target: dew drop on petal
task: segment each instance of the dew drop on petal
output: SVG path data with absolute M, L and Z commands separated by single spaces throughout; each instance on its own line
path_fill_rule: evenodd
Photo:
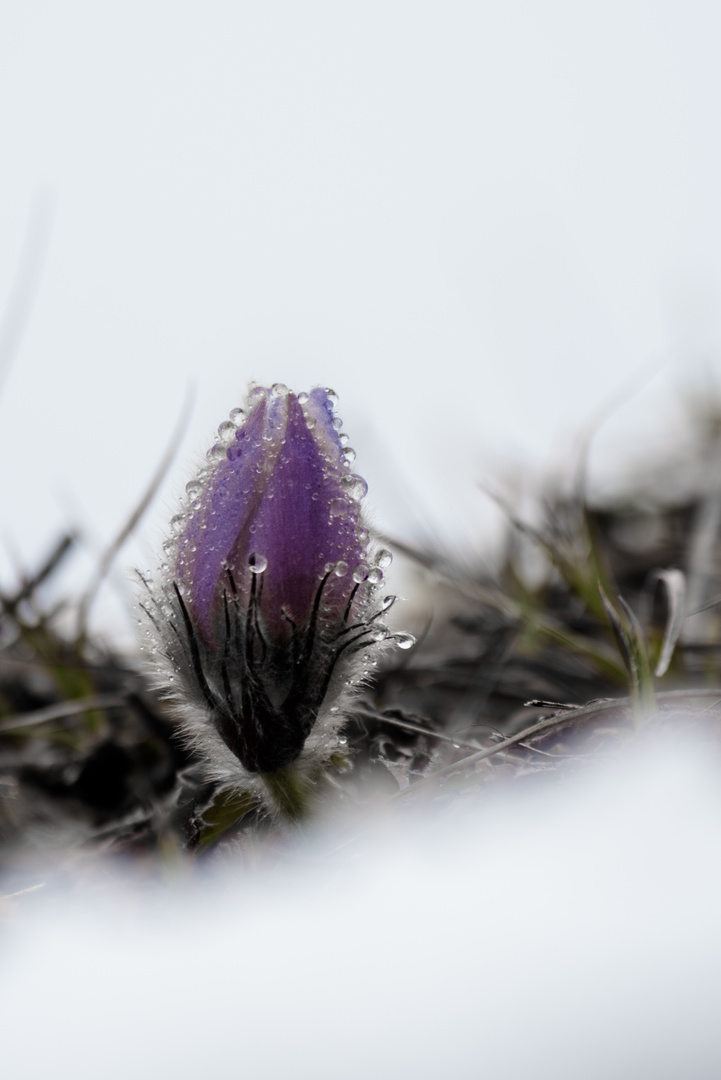
M 396 595 L 390 594 L 383 598 L 381 609 L 384 612 L 388 611 L 395 603 L 398 598 Z
M 268 561 L 265 555 L 255 554 L 250 556 L 249 563 L 250 571 L 255 574 L 260 574 L 264 572 L 268 565 Z
M 185 491 L 191 500 L 196 498 L 202 492 L 202 484 L 196 480 L 186 483 Z
M 383 578 L 383 572 L 378 566 L 373 567 L 369 570 L 367 579 L 370 583 L 374 584 L 378 584 Z
M 245 410 L 239 407 L 236 407 L 231 410 L 229 414 L 230 419 L 236 427 L 241 425 L 243 423 L 245 416 Z
M 272 389 L 277 396 L 286 397 L 290 393 L 289 389 L 286 384 L 280 383 L 276 383 L 272 385 Z
M 355 583 L 363 583 L 367 578 L 369 569 L 366 563 L 360 563 L 353 569 L 352 576 Z
M 393 558 L 392 552 L 385 548 L 380 548 L 376 554 L 374 561 L 376 566 L 384 569 L 391 565 Z
M 368 486 L 365 480 L 356 474 L 345 476 L 341 479 L 341 486 L 346 494 L 355 501 L 358 501 L 364 497 L 368 490 Z
M 416 638 L 412 635 L 408 633 L 401 633 L 393 634 L 393 639 L 399 648 L 406 650 L 411 648 L 416 642 Z
M 325 388 L 325 392 L 328 400 L 331 406 L 334 407 L 337 405 L 339 399 L 337 393 L 333 389 L 329 388 Z
M 339 432 L 342 427 L 343 423 L 340 417 L 335 416 L 332 421 L 332 425 L 335 430 Z
M 237 428 L 235 423 L 231 420 L 226 420 L 221 423 L 218 428 L 218 438 L 221 443 L 227 446 L 234 439 Z
M 343 450 L 341 456 L 341 460 L 343 464 L 348 466 L 354 462 L 356 458 L 356 452 L 351 446 L 346 446 Z
M 170 530 L 173 535 L 177 536 L 181 531 L 185 521 L 184 515 L 180 514 L 176 514 L 170 521 Z
M 344 561 L 339 561 L 335 566 L 334 570 L 336 577 L 343 577 L 347 575 L 349 570 L 348 564 Z
M 345 446 L 350 442 L 350 438 L 346 433 L 342 432 L 338 435 L 338 439 L 341 445 L 341 446 Z
M 302 392 L 297 395 L 297 399 L 300 404 L 303 405 L 307 403 L 309 399 L 309 395 L 306 392 Z
M 346 515 L 350 508 L 347 500 L 343 498 L 336 498 L 331 500 L 329 505 L 330 517 L 340 517 Z

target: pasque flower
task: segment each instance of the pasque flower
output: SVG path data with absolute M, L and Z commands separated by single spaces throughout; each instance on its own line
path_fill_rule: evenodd
M 392 634 L 380 620 L 396 597 L 380 597 L 384 569 L 392 558 L 386 549 L 371 551 L 359 504 L 368 486 L 351 468 L 355 456 L 334 413 L 334 392 L 318 388 L 296 395 L 283 386 L 252 388 L 245 407 L 221 425 L 206 464 L 187 486 L 185 504 L 172 521 L 160 586 L 150 586 L 143 606 L 151 621 L 157 659 L 174 688 L 188 735 L 221 772 L 240 768 L 246 779 L 276 774 L 295 762 L 326 761 L 338 747 L 337 735 L 349 695 L 362 684 L 371 648 L 392 640 L 406 647 L 413 642 L 409 635 Z

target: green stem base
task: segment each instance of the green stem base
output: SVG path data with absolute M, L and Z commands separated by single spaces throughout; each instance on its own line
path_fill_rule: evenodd
M 310 794 L 311 786 L 306 778 L 292 764 L 273 772 L 261 774 L 261 778 L 280 815 L 287 820 L 298 822 L 308 818 L 310 810 Z

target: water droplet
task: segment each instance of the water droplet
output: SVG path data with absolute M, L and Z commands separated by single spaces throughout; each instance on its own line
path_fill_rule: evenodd
M 338 439 L 341 445 L 344 446 L 348 444 L 351 438 L 346 433 L 342 432 L 338 435 Z
M 344 561 L 339 561 L 335 566 L 334 572 L 337 577 L 343 577 L 348 574 L 349 569 L 348 564 Z
M 202 484 L 195 480 L 193 480 L 186 484 L 185 491 L 191 500 L 196 498 L 202 492 Z
M 358 501 L 364 497 L 368 490 L 368 486 L 365 480 L 356 474 L 345 476 L 341 479 L 341 486 L 346 494 L 355 501 Z
M 289 389 L 285 384 L 281 383 L 276 383 L 272 385 L 272 389 L 276 395 L 283 397 L 287 397 L 290 393 Z
M 329 711 L 330 713 L 335 715 L 335 714 L 339 713 L 340 709 L 339 705 L 334 705 L 330 707 Z
M 356 452 L 351 446 L 346 446 L 342 452 L 341 456 L 341 460 L 343 464 L 348 466 L 354 462 L 356 458 Z
M 333 418 L 332 423 L 333 428 L 339 432 L 342 427 L 343 422 L 342 422 L 341 418 L 337 416 Z
M 260 574 L 264 572 L 268 565 L 268 561 L 266 557 L 257 553 L 251 555 L 249 559 L 249 567 L 251 572 L 255 574 Z
M 226 447 L 222 442 L 220 442 L 213 445 L 206 453 L 206 459 L 211 462 L 214 462 L 220 460 L 226 456 Z M 230 456 L 230 448 L 227 452 Z
M 388 611 L 396 602 L 398 598 L 396 595 L 390 594 L 383 598 L 381 609 L 384 612 Z
M 372 567 L 369 571 L 367 580 L 373 584 L 378 584 L 383 578 L 383 572 L 378 566 Z
M 368 542 L 370 536 L 369 531 L 364 526 L 358 529 L 356 534 L 359 542 L 364 545 Z
M 185 518 L 183 514 L 177 514 L 170 519 L 170 529 L 172 534 L 176 536 L 181 532 L 185 521 Z
M 360 563 L 353 569 L 352 576 L 354 582 L 359 583 L 364 582 L 367 578 L 369 569 L 366 563 Z
M 339 736 L 338 739 L 338 745 L 343 746 L 347 745 L 347 737 L 343 736 Z
M 339 399 L 337 393 L 333 389 L 326 387 L 325 390 L 330 406 L 334 408 L 337 404 Z
M 230 419 L 236 426 L 240 426 L 243 422 L 245 417 L 245 409 L 238 407 L 231 409 L 229 415 Z
M 380 548 L 376 554 L 374 559 L 375 565 L 384 569 L 391 565 L 393 558 L 392 552 L 385 548 Z
M 221 423 L 218 428 L 218 433 L 219 441 L 227 447 L 235 437 L 237 428 L 236 427 L 232 420 L 226 420 Z
M 297 399 L 300 404 L 303 405 L 307 403 L 309 399 L 309 395 L 306 392 L 302 392 L 297 395 Z
M 406 650 L 411 648 L 416 643 L 416 639 L 413 635 L 406 633 L 397 633 L 393 635 L 393 639 L 399 648 Z
M 332 517 L 340 517 L 346 515 L 349 510 L 349 504 L 347 500 L 343 498 L 336 498 L 331 500 L 329 507 L 330 515 Z

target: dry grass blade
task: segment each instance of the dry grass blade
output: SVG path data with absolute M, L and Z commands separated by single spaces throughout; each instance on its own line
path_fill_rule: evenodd
M 675 569 L 660 570 L 651 574 L 650 583 L 652 591 L 659 582 L 664 587 L 666 595 L 668 613 L 661 650 L 654 672 L 656 677 L 661 677 L 667 672 L 673 655 L 674 650 L 682 631 L 685 615 L 686 591 L 686 579 L 682 571 Z
M 629 634 L 622 622 L 600 583 L 598 588 L 602 603 L 624 662 L 632 688 L 637 691 L 639 687 L 639 678 L 638 667 L 634 651 L 634 647 Z
M 619 595 L 619 600 L 627 620 L 634 652 L 634 657 L 638 678 L 639 706 L 638 717 L 639 721 L 655 712 L 657 707 L 647 647 L 642 628 L 636 615 L 624 598 Z
M 77 538 L 72 534 L 67 534 L 59 540 L 39 570 L 24 582 L 20 588 L 13 596 L 5 597 L 0 594 L 0 602 L 7 614 L 13 614 L 22 602 L 31 598 L 40 585 L 51 576 L 71 549 Z
M 42 724 L 48 722 L 67 718 L 98 710 L 121 706 L 126 704 L 126 698 L 116 694 L 105 694 L 86 698 L 75 701 L 67 701 L 36 710 L 7 717 L 0 722 L 0 734 L 8 733 Z
M 378 712 L 371 709 L 358 708 L 353 710 L 354 716 L 397 727 L 403 730 L 423 735 L 427 737 L 451 744 L 455 748 L 464 748 L 474 750 L 478 749 L 477 745 L 432 729 L 432 728 L 408 720 Z
M 615 711 L 626 703 L 622 700 L 610 700 L 587 706 L 579 707 L 573 711 L 569 710 L 547 717 L 531 726 L 492 745 L 465 757 L 447 766 L 430 776 L 418 781 L 410 787 L 392 797 L 396 799 L 416 795 L 430 786 L 458 772 L 466 772 L 480 763 L 517 746 L 521 746 L 537 737 L 575 724 L 582 719 L 608 711 Z M 631 713 L 631 702 L 627 705 Z
M 192 386 L 188 392 L 177 423 L 170 440 L 166 451 L 147 488 L 141 499 L 103 555 L 100 560 L 97 571 L 79 605 L 76 632 L 76 638 L 79 644 L 85 640 L 90 609 L 117 555 L 132 534 L 151 503 L 168 472 L 186 429 L 192 409 L 193 399 L 193 391 Z
M 666 366 L 654 359 L 633 372 L 625 384 L 601 404 L 595 415 L 591 417 L 582 436 L 578 457 L 574 486 L 576 503 L 580 506 L 587 506 L 588 468 L 591 446 L 599 431 L 612 416 L 647 385 Z
M 46 259 L 53 223 L 54 211 L 53 200 L 47 195 L 36 196 L 32 206 L 21 253 L 12 287 L 0 323 L 0 386 L 4 381 L 19 347 L 29 319 Z

